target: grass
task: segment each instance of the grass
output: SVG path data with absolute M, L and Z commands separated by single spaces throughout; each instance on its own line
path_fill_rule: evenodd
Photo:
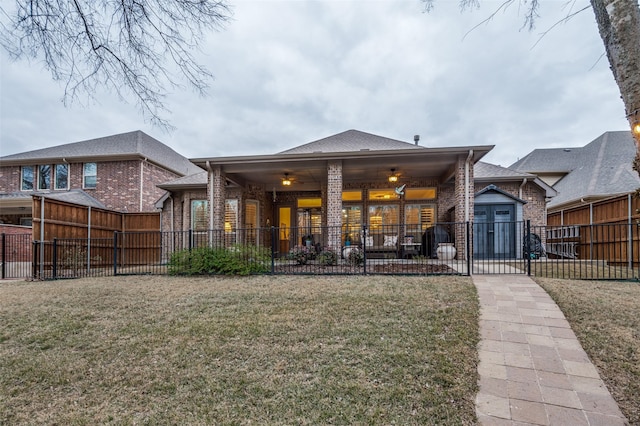
M 585 350 L 598 369 L 607 386 L 631 424 L 640 425 L 640 287 L 639 283 L 621 282 L 577 281 L 542 278 L 534 279 L 550 294 L 564 313 Z
M 0 424 L 263 424 L 475 424 L 474 400 L 477 389 L 478 304 L 475 289 L 468 277 L 398 277 L 390 276 L 322 277 L 267 276 L 240 278 L 111 277 L 50 282 L 0 283 Z

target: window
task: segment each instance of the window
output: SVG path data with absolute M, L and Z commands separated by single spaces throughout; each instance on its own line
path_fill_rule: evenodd
M 43 190 L 51 189 L 51 165 L 39 165 L 38 168 L 38 189 Z
M 258 216 L 259 204 L 257 200 L 246 200 L 245 205 L 245 226 L 244 224 L 246 234 L 245 238 L 247 244 L 257 244 L 259 241 L 259 235 L 257 229 L 259 226 L 259 218 Z
M 191 205 L 191 229 L 195 231 L 207 231 L 207 216 L 208 202 L 205 200 L 192 200 Z
M 345 201 L 361 201 L 362 199 L 362 191 L 360 190 L 347 190 L 342 192 L 342 200 Z
M 96 188 L 97 178 L 97 163 L 85 163 L 83 169 L 83 188 Z
M 34 190 L 34 178 L 35 173 L 34 166 L 22 166 L 21 173 L 21 190 L 25 191 Z
M 297 204 L 298 208 L 304 208 L 321 207 L 321 198 L 300 198 L 297 200 Z
M 356 206 L 344 206 L 342 209 L 342 225 L 343 233 L 342 237 L 344 246 L 347 242 L 350 244 L 360 244 L 360 232 L 362 225 L 362 207 L 358 205 Z
M 68 164 L 57 164 L 55 167 L 55 189 L 68 189 Z
M 369 190 L 369 200 L 380 201 L 386 201 L 397 200 L 398 196 L 394 189 L 387 189 L 383 190 Z
M 405 214 L 406 234 L 411 235 L 415 238 L 419 239 L 426 229 L 434 225 L 435 221 L 435 207 L 432 205 L 405 205 Z
M 238 199 L 226 199 L 225 202 L 225 210 L 224 227 L 226 233 L 235 232 L 238 226 Z
M 405 190 L 405 199 L 408 200 L 434 199 L 435 199 L 437 193 L 436 188 L 411 188 Z
M 376 233 L 389 231 L 385 227 L 393 228 L 399 224 L 399 205 L 389 205 L 379 206 L 373 205 L 369 207 L 369 228 L 371 232 Z

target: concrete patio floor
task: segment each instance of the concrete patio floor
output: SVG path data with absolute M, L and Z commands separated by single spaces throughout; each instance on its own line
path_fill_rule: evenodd
M 555 303 L 541 287 L 525 275 L 473 275 L 473 279 L 478 291 L 481 308 L 480 316 L 479 373 L 479 392 L 476 398 L 476 410 L 479 423 L 483 425 L 623 425 L 627 422 L 569 325 L 563 314 Z

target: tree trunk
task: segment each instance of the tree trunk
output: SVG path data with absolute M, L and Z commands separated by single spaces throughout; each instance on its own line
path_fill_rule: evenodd
M 640 7 L 637 0 L 591 0 L 591 3 L 614 77 L 619 88 L 626 112 L 636 143 L 636 147 L 640 151 L 640 132 L 633 130 L 636 125 L 640 124 Z M 637 153 L 635 164 L 640 164 L 640 157 Z

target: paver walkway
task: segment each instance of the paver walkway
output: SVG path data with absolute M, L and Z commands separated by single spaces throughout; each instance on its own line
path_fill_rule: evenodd
M 476 398 L 476 410 L 479 422 L 484 425 L 623 425 L 627 423 L 619 408 L 599 376 L 598 372 L 585 353 L 563 314 L 547 293 L 529 277 L 522 275 L 474 275 L 473 279 L 478 291 L 481 307 L 480 319 L 479 374 L 479 392 Z

